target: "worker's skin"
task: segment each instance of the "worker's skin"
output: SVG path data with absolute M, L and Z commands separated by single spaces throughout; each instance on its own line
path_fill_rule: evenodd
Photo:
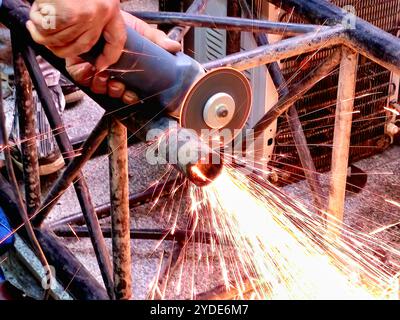
M 126 24 L 158 45 L 171 52 L 178 52 L 181 48 L 180 43 L 170 40 L 164 32 L 151 27 L 143 21 L 120 10 L 120 0 L 36 0 L 32 7 L 27 27 L 36 42 L 45 46 L 58 56 L 66 59 L 68 71 L 75 80 L 82 85 L 89 87 L 94 93 L 107 94 L 114 98 L 120 98 L 127 104 L 132 104 L 138 99 L 135 93 L 125 89 L 124 84 L 110 79 L 106 68 L 118 61 L 126 41 Z M 102 54 L 98 58 L 94 66 L 82 60 L 78 56 L 90 50 L 97 42 L 102 35 L 106 43 Z M 49 5 L 52 6 L 52 11 L 55 15 L 55 25 L 51 28 L 44 28 L 42 23 L 49 13 Z

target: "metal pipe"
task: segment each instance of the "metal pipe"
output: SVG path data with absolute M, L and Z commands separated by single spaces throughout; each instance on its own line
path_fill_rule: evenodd
M 349 48 L 343 47 L 339 78 L 339 83 L 337 103 L 334 133 L 332 161 L 328 208 L 328 234 L 335 236 L 340 235 L 340 225 L 343 220 L 347 175 L 350 147 L 352 120 L 356 87 L 358 60 L 358 54 Z
M 309 74 L 308 74 L 306 78 L 291 87 L 288 95 L 283 96 L 263 117 L 257 123 L 253 128 L 255 132 L 255 136 L 259 135 L 262 132 L 276 120 L 280 116 L 285 112 L 306 92 L 311 89 L 314 85 L 327 76 L 335 69 L 340 62 L 341 56 L 340 50 L 336 50 L 336 51 Z
M 311 22 L 329 25 L 341 24 L 345 26 L 346 30 L 344 38 L 344 43 L 355 51 L 358 52 L 395 73 L 400 73 L 400 40 L 396 37 L 371 24 L 360 18 L 353 15 L 349 17 L 349 13 L 327 1 L 319 0 L 270 0 L 270 2 L 285 9 L 292 10 L 294 9 L 296 13 Z M 351 24 L 348 23 L 349 18 L 353 20 Z
M 183 179 L 177 178 L 176 180 L 172 180 L 168 182 L 161 182 L 141 192 L 134 194 L 130 195 L 129 200 L 129 205 L 130 209 L 140 206 L 146 203 L 150 202 L 155 199 L 159 199 L 164 196 L 170 195 L 173 189 L 177 187 L 181 183 Z M 46 226 L 50 229 L 54 229 L 60 227 L 68 225 L 81 225 L 85 224 L 85 219 L 81 213 L 77 213 L 61 219 L 57 221 Z M 103 219 L 110 216 L 111 212 L 111 207 L 109 203 L 96 207 L 96 214 L 99 219 Z
M 16 141 L 17 144 L 21 142 L 22 163 L 22 167 L 24 178 L 25 197 L 28 216 L 30 216 L 39 209 L 41 198 L 41 191 L 38 156 L 36 126 L 36 106 L 34 105 L 32 93 L 32 82 L 22 56 L 17 45 L 18 40 L 13 33 L 12 36 L 14 73 L 15 95 L 15 102 L 18 112 L 18 116 L 20 136 L 20 141 Z
M 179 42 L 182 41 L 185 36 L 189 31 L 190 30 L 190 26 L 182 26 L 174 24 L 175 25 L 176 25 L 168 34 L 169 38 Z M 193 14 L 197 15 L 203 13 L 205 10 L 208 3 L 208 0 L 194 0 L 192 4 L 191 4 L 186 12 L 188 14 Z
M 129 231 L 130 229 L 129 192 L 128 162 L 127 133 L 127 128 L 115 119 L 110 120 L 108 140 L 109 152 L 110 196 L 111 210 L 112 232 L 113 272 L 114 276 L 114 291 L 116 299 L 121 300 L 127 300 L 131 298 L 132 292 L 131 252 L 130 237 Z
M 234 31 L 249 32 L 275 34 L 283 34 L 291 36 L 314 32 L 325 29 L 327 27 L 315 25 L 277 22 L 262 20 L 256 20 L 240 18 L 212 16 L 208 15 L 173 12 L 128 12 L 131 14 L 149 23 L 156 24 L 173 24 L 181 26 L 206 28 L 225 29 L 223 30 Z
M 279 42 L 241 53 L 231 55 L 221 59 L 203 64 L 203 67 L 208 70 L 223 67 L 231 67 L 240 70 L 244 70 L 295 56 L 302 54 L 327 48 L 343 43 L 344 39 L 344 28 L 341 26 L 336 26 L 317 32 L 309 33 L 305 35 L 295 37 L 283 40 Z
M 201 139 L 194 131 L 180 127 L 176 121 L 166 117 L 151 121 L 146 121 L 146 117 L 141 119 L 139 115 L 134 118 L 130 117 L 124 121 L 131 130 L 136 127 L 137 136 L 144 141 L 152 141 L 156 142 L 149 148 L 147 155 L 147 159 L 152 165 L 161 164 L 171 164 L 187 178 L 197 186 L 202 187 L 210 184 L 219 176 L 223 168 L 223 164 L 221 156 L 207 145 Z

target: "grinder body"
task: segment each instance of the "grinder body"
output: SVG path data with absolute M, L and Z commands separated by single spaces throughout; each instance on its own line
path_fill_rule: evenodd
M 196 80 L 205 74 L 203 67 L 196 61 L 183 53 L 179 53 L 175 55 L 168 52 L 142 36 L 133 29 L 128 27 L 127 30 L 127 41 L 123 52 L 118 62 L 108 68 L 112 77 L 119 80 L 125 84 L 127 88 L 137 93 L 142 100 L 150 100 L 155 102 L 173 116 L 179 117 L 179 108 L 187 92 Z M 81 56 L 86 60 L 93 64 L 105 45 L 102 38 L 92 50 Z

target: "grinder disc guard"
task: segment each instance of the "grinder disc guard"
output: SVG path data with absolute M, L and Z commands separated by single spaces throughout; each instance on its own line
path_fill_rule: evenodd
M 220 147 L 229 143 L 238 135 L 245 125 L 250 114 L 252 102 L 252 95 L 250 83 L 243 73 L 231 68 L 220 68 L 209 72 L 195 82 L 195 83 L 188 92 L 185 98 L 180 111 L 180 123 L 182 127 L 189 128 L 193 130 L 206 141 L 211 138 L 215 141 L 215 137 L 221 139 Z M 214 124 L 220 120 L 221 126 L 219 127 Z M 212 119 L 213 115 L 218 118 L 220 114 L 221 119 Z M 213 113 L 205 115 L 210 109 Z M 210 103 L 215 105 L 210 107 Z M 214 142 L 213 145 L 219 145 Z M 232 102 L 233 104 L 233 113 L 232 110 Z

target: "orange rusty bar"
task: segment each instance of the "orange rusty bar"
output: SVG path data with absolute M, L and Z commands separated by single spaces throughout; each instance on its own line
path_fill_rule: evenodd
M 116 299 L 123 300 L 131 299 L 132 291 L 131 256 L 130 233 L 129 187 L 128 166 L 128 149 L 127 142 L 128 140 L 126 127 L 116 120 L 110 120 L 108 143 L 110 152 L 109 159 L 110 189 L 111 203 L 112 237 L 113 266 L 114 272 L 114 291 Z

